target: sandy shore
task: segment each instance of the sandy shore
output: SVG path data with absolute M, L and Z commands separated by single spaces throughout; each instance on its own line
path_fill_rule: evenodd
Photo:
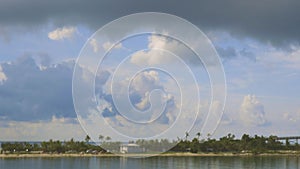
M 68 157 L 99 157 L 113 157 L 118 155 L 112 154 L 48 154 L 42 153 L 44 154 L 0 154 L 0 158 L 25 158 L 27 157 L 32 158 L 36 157 L 47 158 L 51 158 Z
M 71 157 L 121 157 L 147 157 L 152 156 L 173 157 L 187 157 L 191 156 L 208 157 L 212 156 L 210 157 L 216 156 L 214 157 L 221 156 L 300 156 L 300 152 L 278 152 L 274 153 L 266 153 L 255 155 L 251 153 L 238 153 L 240 154 L 232 153 L 174 153 L 154 154 L 0 154 L 0 158 L 37 158 L 35 157 L 42 158 L 52 158 Z

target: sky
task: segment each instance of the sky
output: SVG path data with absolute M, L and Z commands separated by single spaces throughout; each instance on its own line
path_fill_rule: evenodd
M 300 31 L 300 2 L 296 0 L 285 0 L 241 1 L 235 0 L 213 1 L 209 0 L 178 2 L 168 1 L 147 1 L 143 2 L 135 0 L 122 1 L 96 0 L 79 1 L 59 0 L 48 1 L 26 0 L 5 0 L 0 2 L 0 140 L 32 140 L 36 141 L 52 139 L 66 140 L 72 138 L 83 140 L 86 134 L 92 134 L 95 141 L 97 133 L 118 137 L 102 128 L 93 132 L 88 126 L 81 126 L 77 117 L 72 95 L 72 79 L 77 58 L 110 49 L 111 43 L 110 39 L 97 39 L 95 32 L 104 25 L 123 16 L 140 12 L 160 12 L 175 15 L 184 19 L 195 25 L 205 34 L 220 56 L 226 78 L 227 94 L 222 118 L 216 130 L 212 133 L 214 138 L 232 133 L 240 137 L 244 133 L 263 135 L 291 136 L 300 134 Z M 151 34 L 145 34 L 128 38 L 115 45 L 102 62 L 96 76 L 95 85 L 97 116 L 101 115 L 110 126 L 121 133 L 129 131 L 128 135 L 142 137 L 162 133 L 176 121 L 176 115 L 180 115 L 181 120 L 170 137 L 183 137 L 188 125 L 196 121 L 191 136 L 200 130 L 210 105 L 217 110 L 222 110 L 222 104 L 217 102 L 210 103 L 212 88 L 204 65 L 193 60 L 193 56 L 179 41 L 163 36 Z M 114 86 L 117 91 L 116 97 L 124 99 L 120 105 L 126 107 L 125 95 L 137 111 L 146 111 L 158 101 L 165 102 L 163 111 L 162 115 L 144 116 L 126 114 L 119 112 L 109 86 L 114 79 L 118 82 Z M 151 69 L 138 72 L 132 80 L 125 79 L 139 68 L 145 65 L 149 67 L 167 65 L 168 70 L 181 77 L 175 80 L 167 72 Z M 121 115 L 136 120 L 147 121 L 159 116 L 154 126 L 141 128 L 137 125 L 129 125 Z M 155 48 L 163 48 L 181 56 L 181 61 L 186 61 L 189 68 L 177 66 L 182 62 L 173 59 L 171 54 Z M 130 24 L 112 29 L 109 36 L 119 36 L 118 33 L 130 28 Z M 88 79 L 92 76 L 83 66 L 77 69 Z M 191 85 L 195 81 L 183 72 L 190 70 L 197 80 L 196 86 Z M 181 98 L 176 82 L 183 82 L 179 85 L 184 93 Z M 122 83 L 129 83 L 129 94 L 123 93 L 127 86 Z M 200 111 L 200 117 L 195 118 L 191 112 Z M 195 102 L 198 93 L 201 98 L 201 103 Z M 150 92 L 158 88 L 162 93 Z M 111 76 L 118 69 L 117 76 Z M 183 115 L 179 112 L 181 105 Z M 208 133 L 203 132 L 204 139 Z M 124 63 L 124 67 L 119 63 Z

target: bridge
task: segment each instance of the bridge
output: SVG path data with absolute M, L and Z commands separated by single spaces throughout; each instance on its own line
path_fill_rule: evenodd
M 281 141 L 291 142 L 289 141 L 292 140 L 296 143 L 298 144 L 298 140 L 300 140 L 300 136 L 289 136 L 287 137 L 276 137 L 276 140 Z

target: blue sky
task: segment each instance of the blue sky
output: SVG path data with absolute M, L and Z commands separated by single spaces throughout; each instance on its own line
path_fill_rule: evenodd
M 197 2 L 191 2 L 187 5 L 190 9 L 186 9 L 180 4 L 171 4 L 154 2 L 152 7 L 148 2 L 142 3 L 135 2 L 120 4 L 113 1 L 94 2 L 82 4 L 77 0 L 71 5 L 66 1 L 60 5 L 56 2 L 37 3 L 33 0 L 26 2 L 14 0 L 1 2 L 0 15 L 0 140 L 29 140 L 66 139 L 73 137 L 77 139 L 84 139 L 86 134 L 79 124 L 73 105 L 72 96 L 72 77 L 75 61 L 84 45 L 92 44 L 90 38 L 98 28 L 119 17 L 136 12 L 150 11 L 171 13 L 188 20 L 200 28 L 208 37 L 217 50 L 223 64 L 227 83 L 227 97 L 224 114 L 220 124 L 213 136 L 218 137 L 232 132 L 238 136 L 244 133 L 269 135 L 273 134 L 281 136 L 299 135 L 300 107 L 300 59 L 299 32 L 300 28 L 298 20 L 299 12 L 298 7 L 300 3 L 296 1 L 275 1 L 266 6 L 262 6 L 260 1 L 244 2 L 230 0 L 224 9 L 219 9 L 220 3 L 207 1 Z M 103 69 L 99 76 L 99 111 L 114 114 L 108 121 L 112 124 L 116 125 L 118 113 L 114 113 L 115 109 L 109 98 L 109 85 L 105 82 L 110 82 L 115 65 L 129 54 L 136 59 L 133 63 L 150 62 L 164 62 L 161 56 L 148 60 L 133 52 L 154 45 L 161 45 L 169 49 L 180 47 L 170 39 L 166 40 L 153 35 L 147 34 L 126 39 L 116 46 L 103 63 Z M 133 84 L 131 99 L 137 109 L 146 110 L 149 103 L 145 90 L 162 88 L 168 103 L 168 112 L 176 111 L 176 90 L 172 90 L 175 85 L 167 82 L 173 81 L 168 76 L 148 70 L 139 74 Z M 197 79 L 201 90 L 203 111 L 207 111 L 209 99 L 209 86 L 207 75 L 201 65 L 193 65 L 194 73 L 198 73 Z M 162 118 L 161 123 L 172 120 L 170 114 Z M 41 9 L 40 13 L 32 11 L 30 7 Z M 105 48 L 110 45 L 108 41 L 99 46 Z M 113 12 L 105 9 L 110 7 L 118 12 Z M 193 132 L 201 129 L 196 126 Z M 6 8 L 16 12 L 9 12 Z M 187 80 L 185 87 L 189 85 Z M 178 136 L 182 136 L 179 131 Z

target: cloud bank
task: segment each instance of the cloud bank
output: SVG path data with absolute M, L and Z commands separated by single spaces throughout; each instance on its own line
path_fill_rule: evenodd
M 162 1 L 155 0 L 150 2 L 146 1 L 142 3 L 138 0 L 124 1 L 105 0 L 103 1 L 89 0 L 84 2 L 77 0 L 73 1 L 67 0 L 58 1 L 58 0 L 43 2 L 35 0 L 23 1 L 19 0 L 3 1 L 0 7 L 0 24 L 4 27 L 17 28 L 13 31 L 25 29 L 25 27 L 30 28 L 42 25 L 48 22 L 52 22 L 59 27 L 66 25 L 74 25 L 85 24 L 95 30 L 110 21 L 125 15 L 139 12 L 154 11 L 168 13 L 177 15 L 186 19 L 197 25 L 202 29 L 207 30 L 220 30 L 228 32 L 237 37 L 248 37 L 256 39 L 276 45 L 281 45 L 293 43 L 299 43 L 300 37 L 297 36 L 300 29 L 299 9 L 300 5 L 300 1 L 296 0 L 289 0 L 245 1 L 232 0 L 218 1 L 205 0 L 199 1 L 194 0 L 180 3 L 174 3 L 170 0 Z M 24 28 L 19 29 L 20 26 Z
M 1 119 L 17 121 L 46 121 L 50 120 L 54 117 L 63 118 L 75 118 L 76 116 L 73 106 L 71 86 L 74 61 L 67 61 L 41 69 L 31 57 L 21 57 L 15 61 L 1 64 L 3 74 L 5 74 L 6 78 L 0 85 L 0 115 Z

